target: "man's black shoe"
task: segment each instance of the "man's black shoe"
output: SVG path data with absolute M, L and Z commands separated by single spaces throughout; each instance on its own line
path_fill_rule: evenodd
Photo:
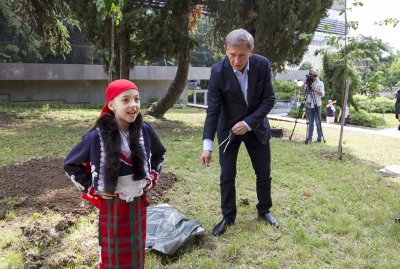
M 395 222 L 400 223 L 400 217 L 396 217 L 398 218 L 395 218 Z
M 267 213 L 263 215 L 259 215 L 259 218 L 265 221 L 269 224 L 277 228 L 279 228 L 279 226 L 280 226 L 278 222 L 271 214 L 272 213 Z
M 215 226 L 213 229 L 212 233 L 214 236 L 218 236 L 223 234 L 226 231 L 227 227 L 227 226 L 235 224 L 234 223 L 234 221 L 228 221 L 224 219 L 216 225 Z

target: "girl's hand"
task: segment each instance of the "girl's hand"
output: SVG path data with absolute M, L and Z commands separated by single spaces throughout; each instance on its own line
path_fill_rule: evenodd
M 146 178 L 146 185 L 143 189 L 144 192 L 149 191 L 152 187 L 152 180 L 150 178 Z
M 98 194 L 102 197 L 100 198 L 107 199 L 112 199 L 117 195 L 115 194 L 111 194 L 103 192 L 103 193 Z

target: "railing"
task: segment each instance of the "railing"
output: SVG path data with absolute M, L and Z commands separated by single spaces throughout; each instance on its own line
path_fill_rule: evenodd
M 206 89 L 194 89 L 188 91 L 193 91 L 193 94 L 189 94 L 188 97 L 188 106 L 204 108 L 207 108 L 207 96 L 208 90 Z M 271 114 L 286 114 L 290 112 L 290 110 L 297 106 L 296 101 L 297 100 L 293 98 L 292 100 L 278 100 L 276 101 L 274 106 L 270 113 Z
M 193 95 L 189 95 L 188 98 L 188 106 L 198 107 L 203 108 L 207 108 L 207 98 L 208 90 L 206 89 L 194 89 L 193 91 Z

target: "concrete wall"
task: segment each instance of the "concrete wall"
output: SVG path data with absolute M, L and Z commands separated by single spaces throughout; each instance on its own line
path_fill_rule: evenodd
M 107 80 L 108 77 L 102 65 L 54 64 L 44 64 L 0 63 L 0 101 L 19 102 L 73 103 L 104 104 L 104 93 L 108 83 Z M 165 94 L 175 75 L 177 67 L 159 66 L 137 66 L 130 71 L 130 80 L 137 84 L 141 92 L 141 98 L 143 103 L 147 103 L 162 98 Z M 201 79 L 209 79 L 210 73 L 210 68 L 191 67 L 189 70 L 188 80 Z M 187 91 L 185 89 L 180 98 L 187 101 Z
M 4 101 L 21 103 L 26 102 L 57 103 L 73 103 L 104 104 L 104 93 L 108 83 L 107 81 L 108 77 L 104 70 L 103 66 L 99 65 L 61 64 L 44 64 L 0 63 L 0 102 Z M 176 73 L 177 67 L 163 66 L 136 66 L 130 72 L 130 79 L 137 84 L 141 92 L 141 97 L 142 103 L 149 103 L 160 99 L 164 96 Z M 210 76 L 211 68 L 192 67 L 189 69 L 188 80 L 208 80 Z M 275 79 L 282 80 L 304 80 L 307 70 L 293 70 L 288 72 L 277 74 Z M 180 99 L 187 101 L 187 89 L 181 95 Z

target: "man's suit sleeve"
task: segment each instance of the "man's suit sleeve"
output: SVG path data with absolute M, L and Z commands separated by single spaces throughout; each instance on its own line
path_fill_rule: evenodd
M 259 126 L 266 117 L 269 112 L 270 112 L 274 105 L 275 99 L 272 82 L 272 73 L 270 65 L 267 60 L 266 65 L 262 65 L 262 67 L 257 68 L 265 68 L 265 77 L 254 86 L 257 87 L 253 90 L 263 90 L 262 99 L 260 103 L 259 103 L 257 108 L 248 116 L 244 120 L 254 131 Z
M 211 71 L 211 74 L 209 82 L 208 87 L 207 106 L 208 105 L 206 118 L 204 126 L 203 135 L 203 139 L 209 139 L 213 141 L 215 136 L 221 107 L 221 93 L 219 79 L 220 74 L 217 72 L 214 66 Z

